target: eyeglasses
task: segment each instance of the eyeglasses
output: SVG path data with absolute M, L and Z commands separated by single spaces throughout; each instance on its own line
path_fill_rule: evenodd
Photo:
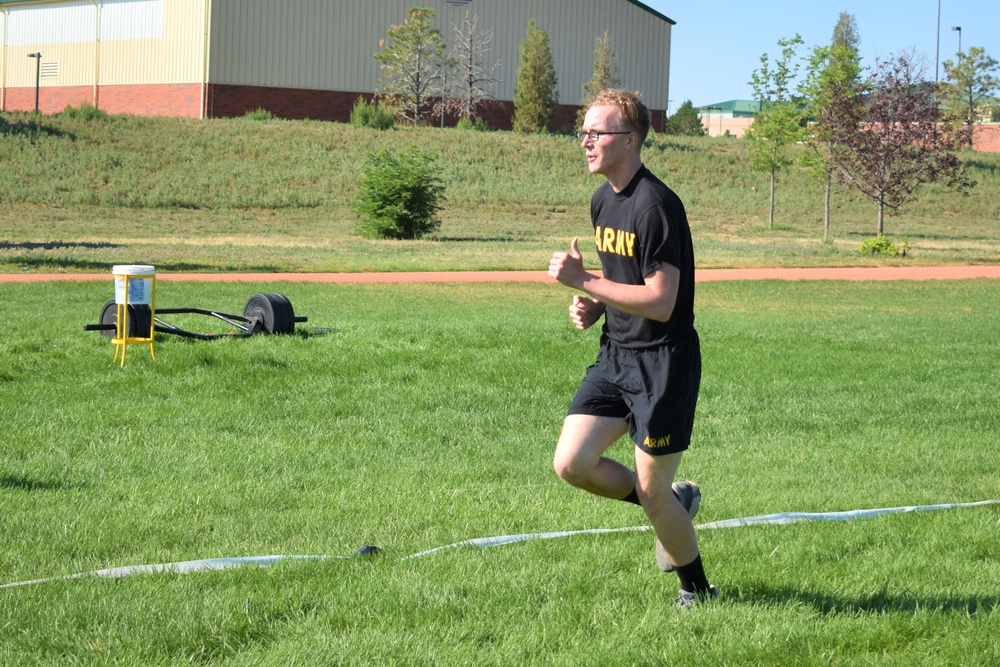
M 606 135 L 624 135 L 631 134 L 633 131 L 593 131 L 577 131 L 575 134 L 577 140 L 581 140 L 586 136 L 594 143 L 598 142 L 601 136 Z

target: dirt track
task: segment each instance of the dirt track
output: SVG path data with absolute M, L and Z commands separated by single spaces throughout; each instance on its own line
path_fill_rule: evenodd
M 1000 278 L 1000 266 L 952 266 L 910 267 L 816 268 L 701 269 L 696 272 L 696 282 L 751 280 L 840 280 L 857 281 L 910 280 L 941 280 L 983 278 Z M 411 282 L 554 282 L 545 271 L 487 271 L 479 272 L 339 273 L 157 273 L 157 279 L 164 281 L 242 282 L 396 283 Z M 25 282 L 111 280 L 110 272 L 99 274 L 52 274 L 16 273 L 0 274 L 0 283 Z

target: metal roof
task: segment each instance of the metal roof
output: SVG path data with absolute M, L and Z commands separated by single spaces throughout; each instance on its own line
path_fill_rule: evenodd
M 730 100 L 728 101 L 706 105 L 702 105 L 696 108 L 702 110 L 706 110 L 721 111 L 722 113 L 741 114 L 747 114 L 751 115 L 757 113 L 760 109 L 760 102 L 749 100 Z
M 641 2 L 637 0 L 629 0 L 627 1 L 641 8 L 659 18 L 668 22 L 672 25 L 676 25 L 676 21 L 675 21 L 651 8 Z

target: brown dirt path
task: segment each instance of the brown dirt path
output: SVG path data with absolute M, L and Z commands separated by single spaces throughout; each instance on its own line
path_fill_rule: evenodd
M 696 273 L 696 282 L 758 280 L 832 280 L 863 281 L 906 280 L 944 280 L 982 278 L 1000 279 L 1000 266 L 986 265 L 948 265 L 942 266 L 907 267 L 778 268 L 726 269 L 699 269 Z M 450 282 L 459 283 L 482 282 L 554 282 L 545 271 L 485 271 L 481 272 L 412 272 L 390 273 L 157 273 L 157 280 L 164 281 L 247 282 L 389 283 L 422 282 Z M 0 274 L 0 283 L 27 282 L 111 280 L 110 272 L 99 274 L 80 274 L 58 273 L 54 274 L 16 273 Z

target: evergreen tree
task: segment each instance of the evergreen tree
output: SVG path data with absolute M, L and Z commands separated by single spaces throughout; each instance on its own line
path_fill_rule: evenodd
M 577 115 L 577 127 L 581 126 L 586 112 L 586 108 L 597 93 L 605 89 L 618 87 L 620 83 L 617 77 L 617 56 L 613 49 L 609 35 L 606 31 L 603 36 L 595 40 L 595 46 L 593 55 L 592 78 L 583 84 L 582 91 L 581 107 Z
M 556 91 L 557 79 L 547 33 L 536 24 L 532 18 L 529 23 L 526 36 L 520 46 L 514 106 L 513 130 L 520 132 L 538 132 L 548 127 L 558 103 L 558 95 Z
M 706 134 L 706 130 L 700 119 L 697 111 L 690 100 L 686 100 L 666 121 L 664 133 L 668 135 L 689 136 L 702 136 Z
M 442 97 L 442 89 L 448 70 L 454 64 L 446 56 L 444 43 L 439 31 L 431 27 L 430 20 L 435 14 L 432 9 L 414 7 L 409 12 L 409 16 L 402 25 L 392 25 L 387 34 L 388 40 L 381 40 L 379 45 L 384 47 L 383 52 L 372 57 L 380 63 L 382 77 L 376 81 L 377 92 L 395 102 L 400 117 L 418 125 L 430 113 L 434 99 Z
M 860 38 L 855 17 L 851 14 L 847 12 L 842 12 L 835 27 L 831 41 L 831 47 L 842 47 L 857 50 L 860 43 Z

